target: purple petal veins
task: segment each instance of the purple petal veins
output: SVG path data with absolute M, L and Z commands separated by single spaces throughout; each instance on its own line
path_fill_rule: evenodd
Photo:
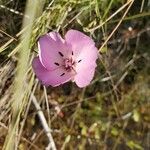
M 39 52 L 39 57 L 36 57 L 33 61 L 33 65 L 32 63 L 33 69 L 34 71 L 39 80 L 45 85 L 58 86 L 67 82 L 71 80 L 76 82 L 75 83 L 80 87 L 84 87 L 88 85 L 91 81 L 94 75 L 96 66 L 96 60 L 98 57 L 98 51 L 96 47 L 95 48 L 95 44 L 91 38 L 80 32 L 75 30 L 69 30 L 66 34 L 64 39 L 62 39 L 58 32 L 51 32 L 41 37 L 38 42 Z

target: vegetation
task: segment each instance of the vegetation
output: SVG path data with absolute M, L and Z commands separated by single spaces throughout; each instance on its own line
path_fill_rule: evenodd
M 54 143 L 58 149 L 67 150 L 85 150 L 124 150 L 146 150 L 150 149 L 150 134 L 149 129 L 150 115 L 149 111 L 150 107 L 149 101 L 150 93 L 149 89 L 150 87 L 150 46 L 149 42 L 150 36 L 150 2 L 145 0 L 50 0 L 30 0 L 26 1 L 12 0 L 2 0 L 0 3 L 0 149 L 14 149 L 13 147 L 20 150 L 42 150 Z M 50 31 L 58 31 L 63 35 L 70 29 L 75 29 L 83 32 L 93 38 L 99 50 L 100 56 L 97 63 L 95 78 L 89 86 L 83 89 L 78 88 L 74 83 L 67 83 L 61 86 L 55 88 L 49 87 L 43 87 L 36 78 L 33 72 L 31 65 L 33 58 L 38 54 L 37 41 L 40 36 Z M 45 132 L 39 112 L 43 113 L 51 132 L 50 134 Z M 51 136 L 49 141 L 48 135 L 52 135 Z

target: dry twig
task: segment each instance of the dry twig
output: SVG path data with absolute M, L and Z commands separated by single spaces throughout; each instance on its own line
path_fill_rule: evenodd
M 46 134 L 49 140 L 49 144 L 47 148 L 45 149 L 50 150 L 56 150 L 56 146 L 52 136 L 51 134 L 51 130 L 48 125 L 44 115 L 39 104 L 38 103 L 35 96 L 31 93 L 31 98 L 34 105 L 36 109 L 40 120 Z

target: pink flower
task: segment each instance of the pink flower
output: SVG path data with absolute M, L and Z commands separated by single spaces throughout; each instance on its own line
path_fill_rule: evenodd
M 75 30 L 70 30 L 66 33 L 65 37 L 65 41 L 57 32 L 51 32 L 41 37 L 40 38 L 38 42 L 39 56 L 35 58 L 34 59 L 32 64 L 33 68 L 34 71 L 37 77 L 42 83 L 43 84 L 47 86 L 50 85 L 54 87 L 65 83 L 69 81 L 73 81 L 80 87 L 84 87 L 88 85 L 91 81 L 93 78 L 96 66 L 96 60 L 98 57 L 98 51 L 96 47 L 95 48 L 95 44 L 91 38 L 80 32 Z

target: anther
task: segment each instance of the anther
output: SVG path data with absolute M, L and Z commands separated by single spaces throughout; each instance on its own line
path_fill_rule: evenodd
M 63 73 L 59 76 L 64 76 L 66 74 L 64 73 Z
M 65 56 L 60 52 L 58 52 L 60 56 L 64 57 L 62 56 Z
M 78 63 L 82 61 L 83 60 L 79 60 Z
M 54 64 L 58 66 L 59 66 L 59 63 L 55 62 Z

